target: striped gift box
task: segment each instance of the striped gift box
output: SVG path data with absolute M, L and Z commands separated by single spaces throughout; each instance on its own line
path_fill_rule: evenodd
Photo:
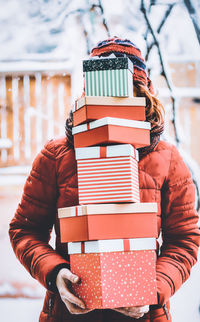
M 140 202 L 139 191 L 138 168 L 138 162 L 131 156 L 124 156 L 126 157 L 105 158 L 97 159 L 77 160 L 78 171 L 78 179 L 79 201 L 80 204 L 100 203 L 119 202 Z
M 127 69 L 118 69 L 114 70 L 99 70 L 95 71 L 85 72 L 85 92 L 87 96 L 105 96 L 128 97 L 133 97 L 133 76 L 131 72 Z
M 75 150 L 78 168 L 78 177 L 79 199 L 80 204 L 93 203 L 120 202 L 140 202 L 139 193 L 138 170 L 138 152 L 131 144 L 124 144 L 120 145 L 87 147 L 85 148 L 76 148 Z

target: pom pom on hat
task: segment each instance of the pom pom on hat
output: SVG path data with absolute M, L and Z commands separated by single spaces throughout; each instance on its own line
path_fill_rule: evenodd
M 117 37 L 113 37 L 103 41 L 99 42 L 96 47 L 93 48 L 90 55 L 91 57 L 96 56 L 100 56 L 98 57 L 105 56 L 103 57 L 108 56 L 112 53 L 114 53 L 116 57 L 123 57 L 125 56 L 129 58 L 132 62 L 134 66 L 133 81 L 134 82 L 139 82 L 146 86 L 149 90 L 151 94 L 154 94 L 154 91 L 153 86 L 151 81 L 148 77 L 146 71 L 146 66 L 140 50 L 136 45 L 129 40 L 128 39 L 124 39 L 124 40 Z

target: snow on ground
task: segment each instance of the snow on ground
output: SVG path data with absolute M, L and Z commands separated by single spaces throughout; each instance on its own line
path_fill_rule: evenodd
M 199 260 L 198 262 L 193 268 L 190 277 L 180 289 L 176 293 L 171 299 L 171 305 L 172 321 L 175 322 L 188 322 L 190 321 L 195 322 L 199 322 L 200 320 L 200 293 L 199 289 L 200 273 L 200 262 Z M 200 252 L 199 254 L 199 259 L 200 261 Z
M 200 277 L 200 264 L 197 264 L 193 269 L 190 278 L 172 298 L 171 301 L 171 305 L 172 321 L 175 322 L 190 322 L 188 321 L 196 322 L 200 321 L 199 309 L 200 301 L 199 283 Z M 1 322 L 37 322 L 38 320 L 41 309 L 42 309 L 43 299 L 10 299 L 0 299 L 0 310 Z
M 42 306 L 43 300 L 39 299 L 39 300 L 24 299 L 21 298 L 17 299 L 0 299 L 0 318 L 1 322 L 38 322 L 39 320 L 39 316 Z
M 23 185 L 19 185 L 13 186 L 5 185 L 3 188 L 0 183 L 0 252 L 2 261 L 0 267 L 0 296 L 4 295 L 15 296 L 21 295 L 27 297 L 43 297 L 44 291 L 40 284 L 33 279 L 19 262 L 16 258 L 11 246 L 8 235 L 9 223 L 14 214 L 21 197 Z M 1 316 L 0 314 L 0 322 L 1 320 Z

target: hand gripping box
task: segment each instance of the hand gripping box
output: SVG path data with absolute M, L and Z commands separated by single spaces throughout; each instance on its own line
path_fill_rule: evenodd
M 122 204 L 98 204 L 86 205 L 62 208 L 58 209 L 58 215 L 60 223 L 60 229 L 61 241 L 62 243 L 79 241 L 83 241 L 103 239 L 132 238 L 136 238 L 157 237 L 157 203 L 124 203 Z
M 145 111 L 146 101 L 144 97 L 125 98 L 113 97 L 95 97 L 85 96 L 75 102 L 73 117 L 73 125 L 76 126 L 80 124 L 100 119 L 106 117 L 114 117 L 118 118 L 134 120 L 145 121 Z
M 78 182 L 79 204 L 101 203 L 120 202 L 140 202 L 139 190 L 138 167 L 138 153 L 132 146 L 127 144 L 128 145 L 119 145 L 100 147 L 101 146 L 75 149 L 76 153 L 77 165 Z
M 75 148 L 82 147 L 93 146 L 101 144 L 102 145 L 108 145 L 120 143 L 123 144 L 132 144 L 135 148 L 139 148 L 144 147 L 150 145 L 150 132 L 151 126 L 149 122 L 138 121 L 132 120 L 122 119 L 116 118 L 107 117 L 85 124 L 79 125 L 72 128 L 72 133 L 74 136 L 74 144 Z
M 85 92 L 87 96 L 104 96 L 133 97 L 133 65 L 129 58 L 125 57 L 121 57 L 119 58 L 104 58 L 92 59 L 83 61 L 83 70 L 85 78 Z
M 80 285 L 73 285 L 73 289 L 76 295 L 83 299 L 87 307 L 91 309 L 99 309 L 134 306 L 140 306 L 153 304 L 157 304 L 156 275 L 156 239 L 152 238 L 139 238 L 135 239 L 127 239 L 103 240 L 78 243 L 68 243 L 68 249 L 70 256 L 70 261 L 71 271 L 82 278 Z

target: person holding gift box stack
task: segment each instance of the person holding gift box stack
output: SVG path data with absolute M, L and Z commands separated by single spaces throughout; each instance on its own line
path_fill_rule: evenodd
M 151 122 L 150 139 L 150 144 L 142 147 L 138 146 L 139 158 L 138 168 L 139 172 L 140 204 L 157 203 L 158 209 L 156 218 L 158 234 L 162 231 L 162 244 L 158 252 L 156 267 L 157 304 L 149 306 L 140 306 L 99 310 L 87 310 L 84 301 L 73 294 L 71 287 L 79 284 L 79 277 L 70 271 L 69 261 L 66 257 L 67 247 L 66 243 L 61 244 L 60 237 L 59 221 L 57 213 L 57 208 L 73 207 L 79 204 L 78 195 L 77 169 L 72 132 L 73 115 L 66 121 L 66 138 L 52 140 L 46 144 L 44 148 L 35 159 L 31 173 L 26 182 L 21 202 L 11 223 L 9 232 L 12 245 L 17 257 L 31 274 L 35 278 L 47 289 L 44 305 L 40 317 L 40 322 L 49 321 L 117 321 L 133 321 L 133 320 L 162 322 L 171 320 L 169 309 L 169 299 L 189 277 L 191 268 L 196 262 L 199 243 L 199 230 L 197 226 L 198 216 L 194 208 L 195 189 L 189 171 L 175 147 L 168 143 L 160 140 L 160 136 L 163 131 L 164 126 L 161 103 L 154 97 L 152 82 L 148 79 L 145 69 L 145 64 L 140 51 L 131 41 L 119 39 L 115 37 L 101 42 L 92 50 L 91 57 L 109 57 L 112 53 L 117 57 L 127 57 L 132 61 L 134 70 L 133 75 L 134 97 L 146 98 L 145 114 L 147 122 Z M 119 223 L 123 214 L 129 223 L 134 221 L 138 224 L 137 217 L 130 216 L 133 210 L 128 208 L 126 214 L 122 213 L 115 205 L 115 209 L 109 208 L 109 216 L 113 216 L 113 212 Z M 85 223 L 85 228 L 89 225 L 92 219 L 89 206 L 95 207 L 87 202 L 84 209 L 76 208 L 78 212 L 84 212 Z M 78 115 L 78 122 L 85 123 L 85 113 L 88 113 L 91 122 L 95 122 L 89 105 L 83 109 L 83 115 Z M 54 224 L 56 232 L 56 251 L 48 244 L 51 231 Z M 114 104 L 110 105 L 111 115 L 105 116 L 108 104 L 97 118 L 111 117 L 116 118 Z M 111 231 L 111 241 L 116 238 L 117 227 Z M 103 215 L 98 208 L 95 216 L 102 220 Z M 119 249 L 131 246 L 132 241 L 119 246 Z M 96 234 L 95 229 L 83 238 L 93 238 L 91 234 Z M 125 107 L 127 115 L 124 119 L 129 120 L 129 110 Z M 94 246 L 101 252 L 102 243 Z M 155 220 L 153 214 L 143 218 Z M 108 262 L 106 257 L 104 264 L 106 270 Z M 146 231 L 145 236 L 149 236 L 147 226 Z M 137 228 L 140 234 L 141 225 Z M 121 107 L 121 113 L 125 113 Z M 109 123 L 103 126 L 109 127 Z M 145 216 L 145 210 L 141 216 Z M 104 148 L 103 154 L 107 153 Z M 79 216 L 75 218 L 83 219 Z M 129 227 L 124 227 L 127 231 Z M 141 239 L 136 235 L 136 239 Z
M 58 209 L 58 216 L 60 220 L 60 226 L 61 242 L 69 242 L 68 249 L 70 260 L 71 271 L 80 277 L 82 283 L 73 287 L 75 294 L 84 300 L 87 309 L 98 309 L 126 307 L 137 307 L 138 310 L 147 309 L 148 305 L 157 303 L 155 257 L 157 230 L 156 216 L 157 208 L 157 203 L 140 203 L 138 169 L 138 151 L 133 147 L 142 147 L 150 144 L 150 123 L 145 121 L 145 98 L 137 97 L 133 98 L 133 65 L 129 58 L 112 56 L 108 58 L 87 60 L 83 61 L 83 68 L 85 79 L 85 91 L 88 96 L 76 102 L 72 121 L 78 126 L 73 127 L 75 153 L 77 162 L 78 188 L 79 204 L 84 206 L 67 207 Z M 122 204 L 109 204 L 109 202 L 117 202 Z M 144 226 L 149 222 L 146 232 Z M 89 122 L 91 118 L 96 121 Z M 114 145 L 119 142 L 122 145 Z

